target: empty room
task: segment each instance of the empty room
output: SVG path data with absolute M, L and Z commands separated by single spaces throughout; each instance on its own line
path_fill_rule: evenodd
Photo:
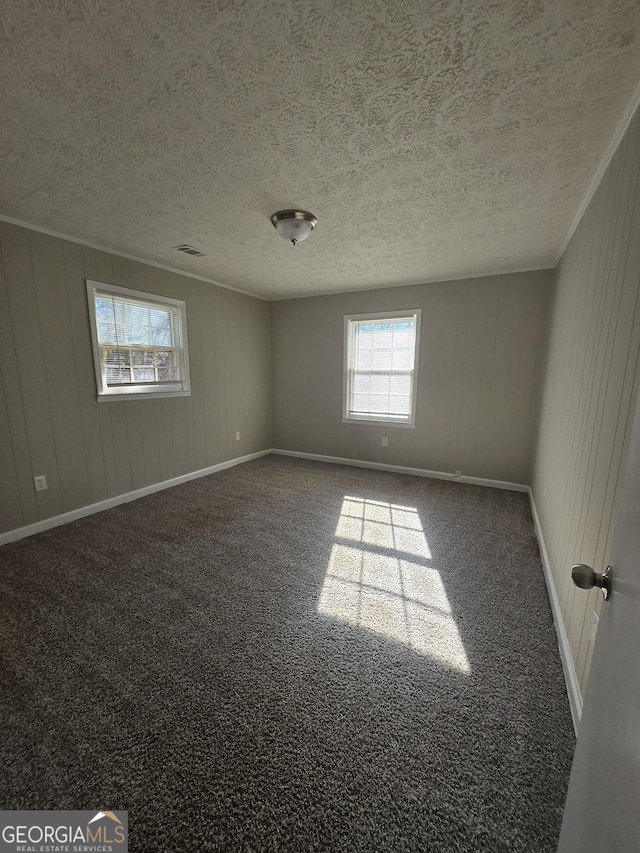
M 347 853 L 633 853 L 640 837 L 640 563 L 640 6 L 636 0 L 441 0 L 157 1 L 4 0 L 0 14 L 0 851 L 55 853 L 337 851 Z

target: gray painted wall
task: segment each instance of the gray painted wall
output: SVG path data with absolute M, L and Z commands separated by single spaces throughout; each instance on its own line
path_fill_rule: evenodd
M 270 446 L 269 303 L 179 275 L 0 221 L 0 532 L 12 529 Z M 89 327 L 85 277 L 186 300 L 192 390 L 191 397 L 155 400 L 97 402 Z M 49 490 L 35 494 L 32 477 L 46 474 Z M 234 440 L 237 429 L 242 440 Z
M 550 270 L 284 301 L 271 304 L 273 445 L 277 448 L 449 472 L 460 470 L 466 475 L 529 484 L 552 287 Z M 422 319 L 416 428 L 342 423 L 343 315 L 348 314 L 422 307 Z M 389 437 L 389 447 L 381 447 L 382 435 Z
M 570 566 L 582 561 L 601 571 L 608 563 L 615 520 L 621 471 L 640 374 L 637 368 L 640 348 L 640 194 L 640 112 L 627 131 L 558 266 L 533 484 L 533 490 L 571 649 L 583 692 L 586 685 L 593 647 L 590 635 L 594 609 L 601 607 L 601 594 L 577 590 L 570 581 Z

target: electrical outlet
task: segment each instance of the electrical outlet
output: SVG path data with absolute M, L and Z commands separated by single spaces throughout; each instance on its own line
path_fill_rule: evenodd
M 595 641 L 596 636 L 599 624 L 599 614 L 594 610 L 591 629 L 591 642 Z
M 455 479 L 461 479 L 462 474 L 461 470 L 455 470 L 454 475 Z
M 236 441 L 239 441 L 240 439 L 240 431 L 236 431 L 235 436 Z
M 387 447 L 388 445 L 388 438 L 387 436 L 383 436 L 381 440 L 382 441 L 382 445 L 383 447 Z
M 45 475 L 34 476 L 34 483 L 35 491 L 38 492 L 44 491 L 48 489 L 48 487 Z

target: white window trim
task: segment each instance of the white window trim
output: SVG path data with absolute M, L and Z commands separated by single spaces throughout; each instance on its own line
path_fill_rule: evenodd
M 86 279 L 88 305 L 98 402 L 102 402 L 122 400 L 126 401 L 191 396 L 186 320 L 186 302 L 154 293 L 135 290 L 92 280 Z M 177 344 L 179 349 L 183 379 L 179 384 L 160 386 L 156 385 L 142 386 L 107 386 L 99 354 L 101 349 L 98 340 L 95 306 L 95 292 L 105 292 L 149 302 L 170 305 L 177 308 Z
M 348 315 L 344 315 L 343 362 L 343 423 L 358 424 L 382 425 L 403 428 L 415 429 L 418 377 L 421 316 L 422 309 L 413 309 Z M 351 321 L 360 321 L 401 318 L 402 317 L 415 317 L 414 367 L 412 377 L 411 412 L 409 420 L 403 421 L 382 417 L 356 417 L 349 414 L 350 384 L 349 345 L 349 326 Z

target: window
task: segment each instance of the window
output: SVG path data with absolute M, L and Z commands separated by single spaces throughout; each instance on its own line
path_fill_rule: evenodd
M 183 301 L 163 297 L 87 280 L 90 319 L 98 395 L 98 399 L 139 399 L 147 397 L 186 396 L 190 394 L 186 325 L 186 307 Z
M 415 425 L 416 377 L 421 310 L 345 316 L 345 329 L 344 421 L 382 423 L 411 427 Z

